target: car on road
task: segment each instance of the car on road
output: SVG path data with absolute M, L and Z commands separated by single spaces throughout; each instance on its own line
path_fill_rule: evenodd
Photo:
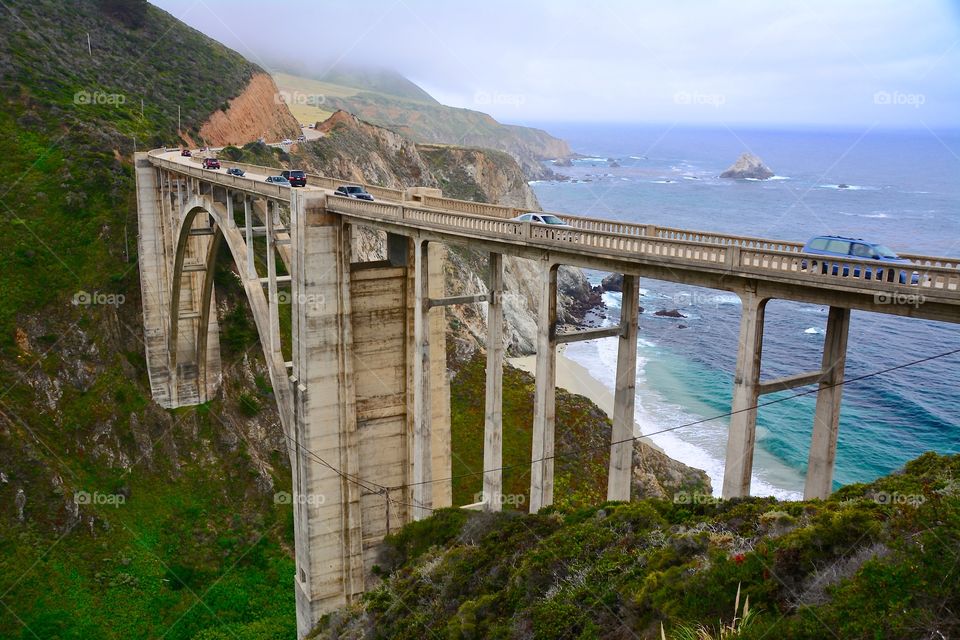
M 293 141 L 288 138 L 284 138 L 280 143 L 280 144 L 285 146 L 292 145 Z
M 307 125 L 309 129 L 314 129 L 315 127 L 315 123 L 311 123 Z
M 265 181 L 268 183 L 276 184 L 282 186 L 291 186 L 290 182 L 285 177 L 281 176 L 268 176 Z
M 302 142 L 306 140 L 306 136 L 302 134 L 298 136 L 297 140 L 298 142 Z
M 280 174 L 288 180 L 293 187 L 302 187 L 306 186 L 306 176 L 303 170 L 285 170 Z
M 894 267 L 872 266 L 863 267 L 846 263 L 842 259 L 862 261 L 874 260 L 879 262 L 912 265 L 909 259 L 899 257 L 894 251 L 884 245 L 857 238 L 834 235 L 824 235 L 811 238 L 802 249 L 803 253 L 827 256 L 835 259 L 819 260 L 819 269 L 822 274 L 841 275 L 848 278 L 852 270 L 854 279 L 862 277 L 867 280 L 893 281 L 895 276 L 891 272 L 899 271 L 898 281 L 902 284 L 907 284 L 908 271 Z M 919 281 L 919 273 L 910 269 L 910 282 L 916 285 Z M 800 265 L 804 270 L 808 269 L 808 264 L 805 259 Z
M 340 185 L 335 191 L 335 195 L 351 198 L 369 201 L 374 201 L 373 196 L 366 191 L 362 186 L 354 185 Z
M 182 149 L 180 155 L 183 157 L 191 157 L 191 151 L 188 149 Z
M 216 170 L 221 168 L 219 160 L 215 158 L 204 158 L 202 162 L 202 167 L 205 169 L 209 169 Z
M 530 213 L 526 213 L 516 216 L 513 220 L 524 222 L 530 222 L 549 225 L 564 228 L 574 228 L 556 215 L 544 213 Z
M 245 173 L 242 169 L 238 168 L 228 168 L 226 171 L 227 174 L 232 175 L 239 177 L 244 177 Z

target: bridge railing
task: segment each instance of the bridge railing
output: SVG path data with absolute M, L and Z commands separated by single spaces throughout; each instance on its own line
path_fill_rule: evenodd
M 409 206 L 405 203 L 381 201 L 371 202 L 345 198 L 330 198 L 327 205 L 332 211 L 367 218 L 402 221 L 443 230 L 462 231 L 512 240 L 625 258 L 636 257 L 660 258 L 767 275 L 795 275 L 806 280 L 836 284 L 856 283 L 857 287 L 883 291 L 890 290 L 960 293 L 960 270 L 957 259 L 906 254 L 913 264 L 842 258 L 801 253 L 802 245 L 796 243 L 617 222 L 564 216 L 574 228 L 526 223 L 484 213 L 461 212 L 444 208 L 449 199 L 424 196 L 426 206 Z M 284 200 L 289 200 L 290 188 L 210 171 L 153 156 L 154 164 L 182 174 Z M 474 211 L 487 211 L 492 205 L 482 205 Z
M 420 197 L 421 204 L 426 207 L 455 211 L 474 215 L 487 216 L 503 219 L 509 219 L 530 211 L 527 209 L 517 208 L 493 204 L 424 195 Z

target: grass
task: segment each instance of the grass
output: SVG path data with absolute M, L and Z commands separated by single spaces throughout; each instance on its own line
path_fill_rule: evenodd
M 537 515 L 440 512 L 387 540 L 392 575 L 352 610 L 326 620 L 316 638 L 356 639 L 361 628 L 368 639 L 461 638 L 700 638 L 916 638 L 955 637 L 960 630 L 960 574 L 955 564 L 960 543 L 960 457 L 928 453 L 907 464 L 903 471 L 868 484 L 845 487 L 827 500 L 783 503 L 771 498 L 750 498 L 697 506 L 657 500 L 552 509 Z M 811 588 L 824 574 L 831 577 L 821 590 L 827 597 L 810 598 Z M 890 501 L 890 494 L 913 499 Z

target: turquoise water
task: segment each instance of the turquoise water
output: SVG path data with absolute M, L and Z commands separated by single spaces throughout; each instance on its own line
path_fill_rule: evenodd
M 804 241 L 814 234 L 833 233 L 873 239 L 903 252 L 960 256 L 960 134 L 950 133 L 767 131 L 551 125 L 550 131 L 567 139 L 577 152 L 594 155 L 558 170 L 574 180 L 532 185 L 546 210 L 680 227 Z M 644 279 L 638 368 L 637 419 L 644 434 L 721 414 L 730 409 L 740 307 L 734 294 Z M 845 386 L 835 478 L 836 485 L 873 480 L 925 451 L 960 453 L 960 357 L 952 356 Z M 852 316 L 846 377 L 855 377 L 960 347 L 960 326 L 856 312 Z M 802 488 L 812 427 L 814 394 L 760 408 L 752 492 L 796 498 Z M 763 369 L 765 379 L 813 369 L 819 365 L 827 308 L 772 300 L 767 309 Z M 719 490 L 728 419 L 722 418 L 652 437 L 671 455 L 708 471 Z M 610 340 L 570 345 L 567 354 L 588 368 L 594 376 L 612 387 L 615 346 Z M 777 173 L 777 179 L 763 182 L 726 181 L 715 177 L 747 148 L 761 157 Z M 656 318 L 653 311 L 677 308 L 686 319 Z M 606 294 L 611 321 L 616 321 L 619 302 L 617 294 Z M 621 167 L 609 168 L 605 158 L 615 158 Z M 762 397 L 765 403 L 795 392 Z M 589 273 L 595 283 L 605 274 Z

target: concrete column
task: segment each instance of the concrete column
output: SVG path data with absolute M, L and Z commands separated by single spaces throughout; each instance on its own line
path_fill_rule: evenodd
M 226 195 L 227 217 L 226 226 L 230 228 L 234 228 L 236 227 L 234 207 L 234 200 L 233 193 L 228 189 L 226 189 Z
M 500 511 L 502 504 L 502 383 L 504 350 L 503 343 L 503 314 L 502 301 L 503 279 L 503 265 L 502 254 L 492 252 L 489 257 L 489 294 L 487 320 L 488 329 L 486 346 L 487 352 L 483 468 L 483 508 L 488 511 Z
M 851 309 L 835 307 L 830 307 L 825 337 L 822 361 L 822 370 L 826 373 L 821 380 L 817 396 L 814 424 L 805 485 L 804 499 L 826 499 L 832 491 L 832 481 L 835 461 L 841 402 L 847 345 Z
M 540 274 L 540 302 L 538 319 L 535 389 L 530 496 L 530 513 L 534 513 L 553 503 L 554 461 L 555 395 L 556 321 L 557 265 L 543 261 Z
M 412 486 L 413 519 L 419 520 L 430 516 L 432 503 L 432 492 L 431 419 L 432 415 L 430 366 L 429 293 L 429 242 L 417 239 L 414 244 L 414 337 L 413 382 L 414 389 L 412 462 L 413 468 Z
M 274 201 L 267 200 L 266 205 L 265 225 L 266 229 L 266 251 L 269 312 L 270 334 L 269 340 L 271 352 L 280 355 L 282 351 L 279 328 L 279 305 L 276 265 L 276 256 L 273 209 L 278 205 Z
M 245 229 L 245 237 L 247 253 L 247 278 L 256 278 L 257 276 L 255 261 L 254 247 L 253 220 L 252 204 L 249 196 L 244 196 L 244 203 Z
M 292 277 L 295 324 L 292 376 L 296 389 L 294 489 L 293 503 L 296 562 L 296 597 L 298 637 L 305 637 L 323 614 L 349 603 L 364 587 L 361 514 L 359 508 L 359 489 L 356 485 L 356 396 L 353 369 L 352 321 L 349 288 L 350 277 L 342 224 L 338 216 L 326 212 L 324 194 L 299 191 L 292 198 L 294 272 Z
M 622 332 L 619 337 L 613 418 L 612 425 L 607 500 L 629 501 L 631 489 L 634 427 L 637 353 L 639 297 L 639 278 L 632 275 L 624 274 L 623 279 L 620 327 Z
M 739 334 L 739 343 L 726 457 L 722 494 L 724 498 L 735 498 L 749 495 L 750 489 L 755 438 L 757 411 L 756 407 L 759 396 L 759 385 L 765 305 L 768 299 L 759 297 L 755 291 L 749 290 L 741 294 L 742 312 Z

